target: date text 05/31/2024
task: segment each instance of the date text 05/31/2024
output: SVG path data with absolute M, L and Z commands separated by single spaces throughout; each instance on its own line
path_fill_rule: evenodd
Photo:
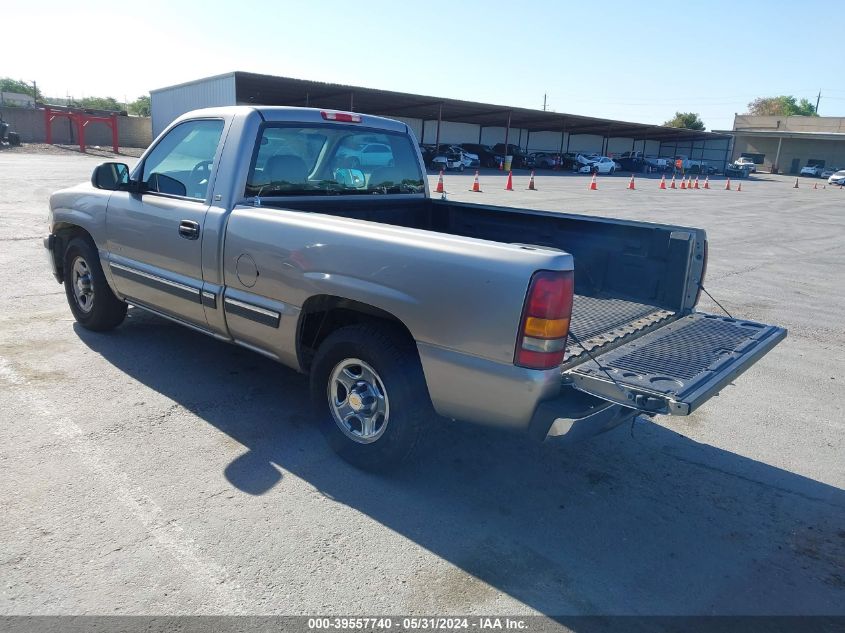
M 390 630 L 394 629 L 398 631 L 411 630 L 527 630 L 527 624 L 523 619 L 502 617 L 401 617 L 384 617 L 327 617 L 309 618 L 307 625 L 309 630 Z

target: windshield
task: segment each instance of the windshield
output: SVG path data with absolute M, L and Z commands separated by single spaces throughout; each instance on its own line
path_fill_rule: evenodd
M 245 191 L 246 197 L 263 196 L 374 194 L 380 193 L 403 194 L 424 193 L 424 183 L 416 152 L 410 137 L 404 134 L 369 130 L 365 128 L 331 124 L 305 127 L 281 124 L 265 126 L 254 153 Z

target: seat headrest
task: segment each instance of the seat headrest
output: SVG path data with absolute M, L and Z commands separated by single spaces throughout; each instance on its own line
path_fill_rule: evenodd
M 263 171 L 264 177 L 268 183 L 280 182 L 295 183 L 305 183 L 308 175 L 308 170 L 306 164 L 299 156 L 293 155 L 274 155 L 267 159 Z

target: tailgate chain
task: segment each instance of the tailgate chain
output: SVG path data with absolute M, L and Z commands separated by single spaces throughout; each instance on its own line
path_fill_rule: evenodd
M 569 334 L 574 340 L 587 354 L 592 361 L 599 367 L 624 395 L 627 400 L 629 395 L 624 389 L 612 376 L 608 371 L 592 354 L 581 342 L 575 334 L 570 331 Z M 640 415 L 634 415 L 631 420 L 630 433 L 631 437 L 634 438 L 634 426 L 639 416 Z
M 718 307 L 724 311 L 727 316 L 732 319 L 734 318 L 720 302 L 713 297 L 705 288 L 703 284 L 699 283 L 699 287 Z
M 612 382 L 624 395 L 626 400 L 628 398 L 628 393 L 613 377 L 609 372 L 592 354 L 589 349 L 585 347 L 574 333 L 570 330 L 569 334 L 582 349 L 586 352 L 589 357 L 607 376 Z

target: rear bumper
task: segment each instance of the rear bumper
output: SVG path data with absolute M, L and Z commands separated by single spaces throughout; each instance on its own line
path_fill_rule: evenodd
M 57 265 L 55 254 L 56 236 L 51 234 L 43 239 L 43 244 L 46 250 L 46 255 L 51 268 L 51 272 L 58 283 L 63 283 L 63 277 L 61 272 Z
M 527 430 L 539 403 L 555 396 L 560 390 L 560 372 L 558 368 L 545 371 L 526 369 L 512 364 L 500 363 L 429 344 L 416 342 L 431 401 L 437 413 L 445 417 L 519 431 Z
M 417 346 L 432 403 L 438 414 L 451 418 L 528 433 L 530 437 L 539 441 L 547 440 L 566 441 L 581 439 L 607 431 L 637 415 L 639 411 L 579 391 L 569 386 L 561 386 L 561 376 L 559 368 L 543 371 L 525 369 L 517 366 L 498 363 L 419 342 Z
M 554 398 L 540 402 L 533 414 L 529 429 L 530 436 L 539 441 L 566 443 L 582 440 L 608 431 L 630 420 L 643 412 L 587 395 L 568 387 L 563 387 L 558 395 Z

